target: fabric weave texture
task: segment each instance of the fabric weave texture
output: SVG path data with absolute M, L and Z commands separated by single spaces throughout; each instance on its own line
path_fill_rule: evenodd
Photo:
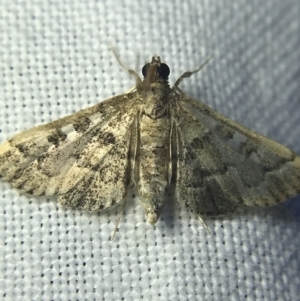
M 0 143 L 25 129 L 63 117 L 130 89 L 135 82 L 117 62 L 108 46 L 113 44 L 125 65 L 135 68 L 140 53 L 139 71 L 151 55 L 158 55 L 171 68 L 170 85 L 185 71 L 197 68 L 209 56 L 214 55 L 214 60 L 200 72 L 182 82 L 180 87 L 186 94 L 203 102 L 230 118 L 285 145 L 300 155 L 300 2 L 296 0 L 249 0 L 129 1 L 71 1 L 13 1 L 3 0 L 0 5 Z M 114 242 L 108 241 L 116 223 L 116 210 L 95 215 L 58 206 L 54 198 L 35 198 L 20 194 L 7 183 L 0 182 L 0 300 L 145 300 L 300 300 L 300 198 L 296 197 L 277 207 L 260 210 L 250 209 L 242 215 L 206 220 L 212 234 L 208 234 L 198 219 L 177 204 L 167 204 L 158 223 L 154 228 L 146 223 L 139 203 L 128 203 Z

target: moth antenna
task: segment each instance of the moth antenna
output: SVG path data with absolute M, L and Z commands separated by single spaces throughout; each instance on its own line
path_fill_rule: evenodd
M 136 74 L 138 74 L 140 63 L 140 52 L 138 52 L 137 55 L 135 69 Z

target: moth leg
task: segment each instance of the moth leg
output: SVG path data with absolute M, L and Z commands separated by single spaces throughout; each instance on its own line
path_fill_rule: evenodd
M 173 88 L 176 92 L 182 96 L 186 96 L 184 92 L 177 86 L 176 87 L 174 86 Z
M 178 88 L 181 91 L 178 87 L 181 81 L 185 78 L 187 78 L 191 76 L 195 73 L 199 72 L 213 57 L 212 55 L 211 57 L 210 57 L 206 60 L 205 60 L 203 64 L 200 65 L 200 67 L 192 71 L 187 71 L 185 72 L 178 78 L 173 87 L 173 89 L 177 90 Z
M 129 74 L 130 75 L 134 77 L 136 81 L 136 87 L 139 86 L 141 87 L 142 85 L 142 81 L 138 75 L 135 70 L 130 69 L 123 64 L 120 59 L 116 53 L 116 52 L 113 46 L 111 46 L 111 49 L 114 55 L 118 62 L 121 66 L 121 67 L 125 69 Z
M 133 182 L 128 186 L 127 191 L 127 193 L 122 202 L 120 206 L 121 206 L 119 210 L 117 218 L 115 227 L 110 239 L 112 241 L 114 238 L 118 229 L 118 227 L 126 207 L 128 199 L 130 196 L 133 200 L 134 199 L 137 192 L 136 190 L 136 186 L 134 182 Z
M 208 226 L 203 218 L 199 215 L 198 216 L 198 217 L 200 221 L 206 230 L 208 234 L 211 234 L 211 232 Z
M 129 89 L 129 90 L 124 93 L 127 94 L 134 92 L 135 90 L 136 92 L 136 86 L 133 86 L 133 87 Z
M 127 195 L 124 199 L 123 203 L 122 204 L 117 218 L 115 227 L 110 239 L 110 241 L 113 241 L 115 236 L 118 229 L 119 224 L 124 212 L 126 205 L 128 196 Z

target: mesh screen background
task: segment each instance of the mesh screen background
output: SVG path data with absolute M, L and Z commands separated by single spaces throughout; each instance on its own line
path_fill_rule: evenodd
M 237 0 L 163 1 L 4 1 L 0 5 L 0 142 L 18 132 L 56 119 L 88 107 L 114 95 L 122 94 L 134 85 L 134 81 L 118 64 L 108 48 L 111 43 L 115 46 L 123 62 L 128 66 L 135 67 L 138 53 L 142 55 L 139 67 L 154 54 L 158 54 L 171 68 L 170 83 L 174 82 L 183 71 L 193 69 L 214 53 L 214 60 L 199 73 L 183 81 L 181 87 L 186 94 L 202 101 L 228 117 L 289 147 L 300 155 L 300 34 L 300 2 L 296 0 L 273 0 L 257 1 Z M 58 206 L 54 199 L 29 197 L 20 194 L 7 183 L 0 182 L 0 229 L 1 243 L 0 248 L 1 300 L 257 300 L 300 300 L 300 215 L 299 196 L 278 207 L 264 210 L 250 210 L 243 215 L 207 221 L 211 234 L 207 233 L 196 217 L 177 205 L 166 204 L 160 221 L 155 228 L 147 224 L 139 203 L 128 204 L 115 240 L 110 243 L 109 238 L 115 226 L 116 212 L 92 214 Z

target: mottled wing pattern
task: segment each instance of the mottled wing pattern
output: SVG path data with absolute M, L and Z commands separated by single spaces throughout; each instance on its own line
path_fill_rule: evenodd
M 93 160 L 95 162 L 77 183 L 77 184 L 66 193 L 59 196 L 59 202 L 63 205 L 74 207 L 90 211 L 107 209 L 123 201 L 125 197 L 130 184 L 136 185 L 136 181 L 137 145 L 138 133 L 137 135 L 138 123 L 138 117 L 133 115 L 134 119 L 132 123 L 127 123 L 129 127 L 123 136 L 117 137 L 118 141 L 103 155 L 103 146 L 97 150 L 99 153 L 97 157 L 100 155 L 101 159 Z
M 59 202 L 72 206 L 90 210 L 104 209 L 122 200 L 125 195 L 129 179 L 128 174 L 129 165 L 128 156 L 130 144 L 130 133 L 137 113 L 137 97 L 136 92 L 114 97 L 92 107 L 53 122 L 30 129 L 17 135 L 0 145 L 0 174 L 2 178 L 10 182 L 20 190 L 33 195 L 60 195 Z
M 230 120 L 203 104 L 190 98 L 178 96 L 177 106 L 173 110 L 172 144 L 173 160 L 177 163 L 175 169 L 176 177 L 176 194 L 178 201 L 184 204 L 189 210 L 203 216 L 220 215 L 233 212 L 238 205 L 259 206 L 273 205 L 299 193 L 300 189 L 300 157 L 284 146 L 263 136 L 253 132 Z

